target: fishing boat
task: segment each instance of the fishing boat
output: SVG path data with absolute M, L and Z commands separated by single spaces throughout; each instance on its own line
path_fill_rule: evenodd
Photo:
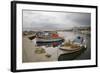
M 59 45 L 63 43 L 61 42 L 64 42 L 64 39 L 63 38 L 58 36 L 57 32 L 49 32 L 51 31 L 47 32 L 46 31 L 44 32 L 39 32 L 37 33 L 37 37 L 35 38 L 37 38 L 36 42 L 38 46 L 44 46 L 42 45 L 49 46 L 54 46 L 54 47 Z
M 83 37 L 78 36 L 77 38 L 76 38 L 72 41 L 69 40 L 63 44 L 60 48 L 62 50 L 73 52 L 75 52 L 81 50 L 82 47 L 86 48 L 86 44 L 85 46 Z

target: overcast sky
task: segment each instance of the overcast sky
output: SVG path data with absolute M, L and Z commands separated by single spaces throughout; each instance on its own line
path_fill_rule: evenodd
M 23 14 L 23 30 L 31 29 L 34 30 L 48 30 L 63 29 L 69 29 L 75 27 L 89 27 L 90 26 L 91 14 L 87 13 L 76 13 L 72 12 L 74 13 L 70 12 L 57 12 L 43 11 L 25 11 L 24 9 Z

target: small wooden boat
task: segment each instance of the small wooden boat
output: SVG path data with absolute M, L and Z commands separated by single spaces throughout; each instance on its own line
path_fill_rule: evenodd
M 62 46 L 60 48 L 61 50 L 70 51 L 74 52 L 75 51 L 79 51 L 80 50 L 82 45 L 78 43 L 67 43 L 69 42 L 66 43 Z

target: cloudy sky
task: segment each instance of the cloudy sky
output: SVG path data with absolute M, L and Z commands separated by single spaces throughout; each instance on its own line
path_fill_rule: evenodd
M 29 30 L 27 29 L 36 30 L 56 30 L 54 29 L 58 30 L 56 29 L 60 30 L 65 29 L 69 29 L 75 27 L 89 27 L 90 25 L 91 14 L 87 13 L 81 13 L 67 12 L 57 12 L 43 11 L 28 11 L 24 10 L 23 13 L 23 30 Z

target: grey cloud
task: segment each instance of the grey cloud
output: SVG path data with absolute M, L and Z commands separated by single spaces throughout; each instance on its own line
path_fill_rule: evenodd
M 91 14 L 87 13 L 77 13 L 65 12 L 67 13 L 63 12 L 65 13 L 61 12 L 51 12 L 37 11 L 23 11 L 23 28 L 27 28 L 38 29 L 66 29 L 77 26 L 90 26 Z

